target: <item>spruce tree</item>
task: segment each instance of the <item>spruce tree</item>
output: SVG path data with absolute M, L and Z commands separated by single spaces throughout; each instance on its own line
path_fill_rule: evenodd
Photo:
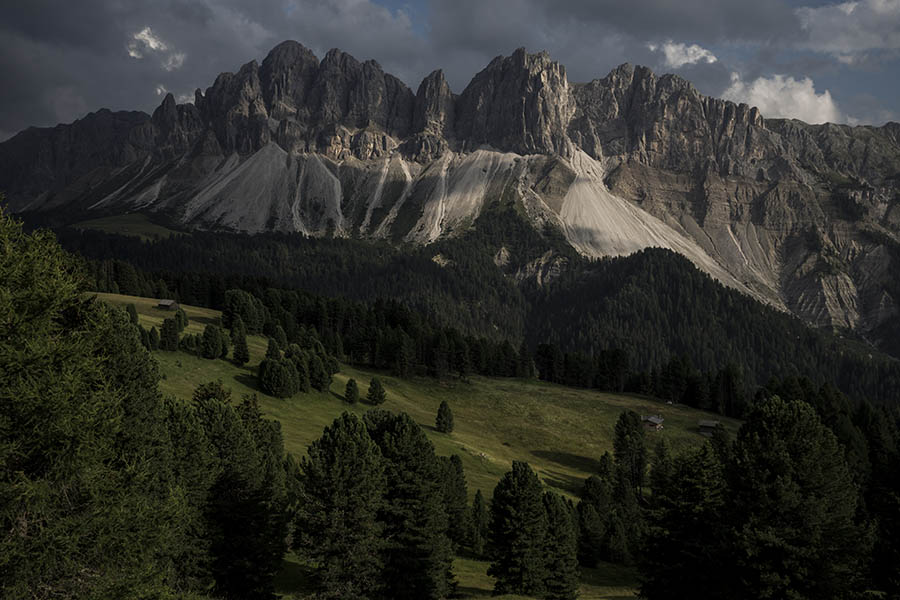
M 455 454 L 449 457 L 440 457 L 442 470 L 444 506 L 448 519 L 448 536 L 454 544 L 455 549 L 462 547 L 466 541 L 469 525 L 468 503 L 467 499 L 468 495 L 465 474 L 460 457 Z
M 331 382 L 331 376 L 326 370 L 322 360 L 318 355 L 313 355 L 309 361 L 309 379 L 311 387 L 319 391 L 325 391 L 329 389 Z
M 150 350 L 153 351 L 158 350 L 160 345 L 160 336 L 157 329 L 154 325 L 150 330 L 148 335 L 149 339 Z
M 278 360 L 282 358 L 282 355 L 280 347 L 276 340 L 269 338 L 265 358 L 268 359 Z
M 367 401 L 370 405 L 377 406 L 384 403 L 386 399 L 386 393 L 381 383 L 377 378 L 373 377 L 370 382 L 367 394 Z
M 186 314 L 180 306 L 176 311 L 174 317 L 174 321 L 176 325 L 179 334 L 184 331 L 188 324 L 188 318 Z
M 420 427 L 406 414 L 393 415 L 382 410 L 371 410 L 364 418 L 371 436 L 381 450 L 385 463 L 387 490 L 381 520 L 384 524 L 384 567 L 385 597 L 433 599 L 447 598 L 455 590 L 455 583 L 452 571 L 452 548 L 447 533 L 448 525 L 442 490 L 441 466 L 432 444 Z
M 860 564 L 869 542 L 865 530 L 855 522 L 858 497 L 841 448 L 832 432 L 823 425 L 811 406 L 800 400 L 786 401 L 775 396 L 755 402 L 734 444 L 734 458 L 729 468 L 730 498 L 726 511 L 737 518 L 734 539 L 734 560 L 737 570 L 732 591 L 735 598 L 833 598 L 846 596 L 853 588 Z
M 579 573 L 577 555 L 577 537 L 572 510 L 567 502 L 557 494 L 549 491 L 544 493 L 543 502 L 547 517 L 547 530 L 544 547 L 546 566 L 545 592 L 543 597 L 549 600 L 574 600 L 577 595 L 579 580 Z
M 218 381 L 198 386 L 193 395 L 193 403 L 218 467 L 217 476 L 210 490 L 205 515 L 211 543 L 212 567 L 216 593 L 226 597 L 256 599 L 272 598 L 273 580 L 282 563 L 289 515 L 284 455 L 279 423 L 263 419 L 254 398 L 246 396 L 236 408 L 230 401 L 230 391 Z
M 155 363 L 141 346 L 138 332 L 125 313 L 86 297 L 78 262 L 61 249 L 50 231 L 24 233 L 20 224 L 4 216 L 0 196 L 0 499 L 0 593 L 7 598 L 108 598 L 139 594 L 145 597 L 170 596 L 167 584 L 176 574 L 170 569 L 180 546 L 179 528 L 187 527 L 180 499 L 167 491 L 178 487 L 170 466 L 171 440 L 164 428 Z M 141 424 L 142 416 L 160 420 Z
M 230 338 L 233 345 L 237 345 L 239 340 L 242 338 L 246 338 L 247 332 L 246 325 L 240 315 L 235 315 L 231 321 L 230 334 Z
M 633 411 L 628 410 L 621 413 L 615 426 L 614 437 L 614 455 L 617 468 L 622 469 L 636 496 L 640 497 L 641 490 L 643 486 L 647 461 L 646 450 L 644 442 L 645 435 L 644 428 L 639 415 Z
M 489 533 L 490 517 L 481 490 L 477 489 L 472 503 L 470 519 L 470 533 L 469 544 L 473 553 L 477 556 L 483 556 Z
M 527 463 L 513 460 L 512 469 L 501 478 L 494 490 L 490 511 L 490 554 L 493 559 L 487 574 L 496 578 L 494 595 L 511 594 L 539 596 L 544 593 L 547 573 L 544 546 L 547 533 L 547 517 L 543 502 L 543 491 L 541 481 Z
M 350 378 L 346 385 L 344 398 L 347 403 L 352 404 L 356 404 L 359 399 L 359 392 L 357 384 L 354 378 Z
M 454 430 L 454 424 L 453 415 L 448 403 L 444 399 L 441 403 L 438 410 L 436 418 L 436 429 L 440 432 L 449 434 Z
M 662 496 L 665 492 L 672 478 L 672 461 L 667 441 L 664 437 L 656 445 L 654 451 L 653 461 L 650 474 L 650 487 L 652 492 L 651 501 L 655 504 L 656 499 Z
M 135 306 L 132 302 L 126 305 L 126 309 L 128 313 L 130 322 L 135 325 L 139 324 L 138 314 Z
M 204 329 L 200 349 L 202 357 L 209 359 L 219 358 L 222 352 L 222 336 L 219 327 L 213 324 L 207 324 Z
M 302 496 L 298 506 L 294 547 L 297 552 L 318 565 L 315 581 L 321 598 L 351 598 L 367 599 L 380 597 L 383 540 L 378 516 L 383 507 L 386 484 L 383 460 L 380 451 L 369 435 L 361 419 L 354 415 L 345 413 L 324 430 L 323 435 L 309 446 L 308 455 L 303 458 L 300 469 Z
M 234 344 L 233 359 L 237 365 L 242 366 L 248 362 L 250 358 L 248 345 L 245 336 L 239 336 Z
M 733 583 L 728 575 L 728 544 L 733 535 L 727 528 L 725 505 L 727 491 L 723 466 L 716 453 L 708 443 L 699 449 L 678 457 L 670 462 L 669 473 L 673 485 L 657 486 L 653 488 L 653 508 L 650 512 L 650 526 L 640 566 L 643 581 L 640 594 L 648 599 L 693 597 L 701 589 L 705 598 L 730 598 Z
M 179 330 L 173 318 L 165 318 L 161 326 L 160 339 L 160 349 L 167 351 L 174 351 L 178 350 L 179 338 Z

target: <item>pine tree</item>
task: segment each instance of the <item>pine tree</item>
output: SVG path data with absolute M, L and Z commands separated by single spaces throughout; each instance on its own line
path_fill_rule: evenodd
M 237 365 L 242 366 L 248 362 L 250 358 L 248 345 L 245 336 L 239 336 L 235 342 L 233 353 L 233 360 Z
M 235 315 L 231 321 L 230 332 L 230 338 L 233 345 L 237 345 L 239 340 L 242 338 L 246 338 L 247 332 L 246 325 L 240 315 Z
M 268 359 L 278 360 L 282 358 L 281 350 L 276 340 L 269 338 L 265 358 Z
M 160 349 L 167 351 L 174 351 L 178 350 L 179 338 L 179 330 L 173 318 L 165 318 L 161 326 L 160 339 Z
M 383 460 L 380 451 L 369 435 L 364 424 L 357 416 L 345 413 L 324 430 L 323 435 L 310 445 L 307 457 L 303 458 L 300 469 L 302 496 L 297 515 L 294 547 L 297 552 L 319 565 L 315 580 L 321 598 L 378 598 L 381 586 L 382 550 L 381 524 L 377 518 L 382 508 L 386 485 Z
M 386 543 L 384 551 L 384 567 L 385 597 L 435 599 L 448 597 L 454 591 L 455 583 L 452 571 L 452 548 L 447 533 L 448 525 L 442 489 L 441 466 L 432 444 L 420 427 L 406 414 L 393 415 L 382 410 L 372 410 L 366 414 L 365 421 L 371 436 L 381 450 L 385 463 L 387 490 L 382 518 Z
M 470 534 L 469 543 L 473 553 L 477 556 L 482 556 L 484 553 L 485 545 L 489 535 L 490 518 L 488 512 L 481 490 L 477 490 L 472 503 L 470 521 Z
M 727 512 L 737 518 L 734 540 L 734 561 L 738 570 L 732 590 L 734 598 L 841 598 L 850 592 L 869 542 L 866 531 L 855 522 L 858 497 L 841 448 L 832 432 L 823 425 L 811 406 L 800 400 L 786 401 L 774 396 L 755 403 L 735 442 L 733 462 L 729 469 L 730 497 Z
M 356 404 L 359 399 L 359 392 L 357 384 L 354 378 L 350 378 L 346 384 L 345 393 L 344 397 L 346 402 L 350 404 Z
M 219 358 L 222 352 L 222 336 L 219 327 L 213 324 L 207 324 L 204 329 L 201 345 L 201 356 L 208 359 L 212 359 Z
M 180 306 L 176 311 L 174 316 L 174 320 L 179 334 L 184 331 L 188 324 L 188 318 L 186 314 Z
M 288 517 L 288 502 L 283 444 L 278 423 L 263 419 L 254 398 L 246 398 L 236 407 L 230 403 L 230 393 L 219 381 L 199 386 L 194 392 L 193 402 L 220 470 L 209 494 L 206 516 L 211 541 L 212 565 L 216 593 L 223 596 L 256 599 L 270 598 L 273 593 L 273 578 L 280 568 L 284 552 Z
M 150 350 L 153 351 L 158 350 L 160 345 L 160 336 L 157 329 L 154 325 L 150 330 L 148 335 L 149 339 Z
M 138 314 L 135 306 L 132 302 L 125 306 L 129 316 L 130 322 L 135 325 L 139 324 Z
M 454 428 L 454 424 L 453 415 L 448 403 L 444 399 L 441 403 L 438 410 L 436 420 L 436 429 L 440 432 L 448 434 L 452 432 Z
M 640 497 L 641 490 L 643 486 L 647 461 L 645 443 L 644 445 L 645 432 L 639 415 L 632 410 L 622 412 L 615 425 L 614 448 L 614 456 L 617 467 L 622 469 L 636 496 Z
M 664 437 L 655 445 L 653 461 L 650 476 L 650 486 L 652 493 L 651 499 L 655 505 L 656 499 L 662 496 L 668 487 L 672 477 L 672 460 L 669 449 L 668 443 Z
M 367 401 L 370 405 L 377 406 L 384 403 L 386 399 L 386 393 L 381 383 L 377 378 L 373 377 L 370 382 L 367 394 Z
M 547 575 L 544 547 L 547 530 L 547 516 L 543 504 L 543 493 L 541 481 L 527 463 L 513 460 L 512 469 L 501 478 L 494 490 L 490 511 L 490 542 L 492 561 L 487 574 L 496 578 L 494 595 L 511 594 L 538 596 L 543 595 Z
M 641 594 L 651 600 L 659 598 L 692 597 L 701 589 L 706 598 L 730 598 L 733 584 L 728 575 L 728 555 L 727 542 L 734 535 L 727 531 L 727 522 L 724 510 L 727 491 L 723 466 L 711 446 L 707 444 L 699 449 L 670 461 L 668 475 L 675 484 L 653 487 L 653 509 L 650 513 L 650 526 L 640 566 L 643 580 Z
M 179 529 L 184 526 L 181 500 L 165 490 L 176 485 L 171 468 L 171 441 L 161 420 L 142 424 L 140 417 L 162 417 L 156 364 L 140 345 L 139 334 L 124 312 L 84 296 L 83 278 L 76 260 L 62 251 L 50 231 L 23 232 L 21 225 L 4 215 L 0 196 L 0 498 L 0 588 L 4 597 L 108 598 L 137 593 L 144 597 L 165 597 L 172 572 L 170 566 L 179 549 Z
M 312 388 L 321 391 L 325 391 L 329 389 L 331 382 L 331 376 L 326 370 L 322 360 L 318 355 L 313 355 L 309 361 L 309 380 Z
M 460 457 L 455 454 L 449 457 L 440 457 L 442 470 L 444 507 L 448 518 L 448 536 L 457 550 L 465 544 L 469 526 L 468 504 L 467 499 L 468 495 L 465 474 Z
M 577 538 L 572 511 L 567 502 L 557 494 L 549 491 L 544 493 L 543 502 L 547 517 L 547 530 L 544 547 L 546 566 L 545 592 L 543 597 L 552 600 L 574 600 L 577 596 L 579 577 L 577 554 Z

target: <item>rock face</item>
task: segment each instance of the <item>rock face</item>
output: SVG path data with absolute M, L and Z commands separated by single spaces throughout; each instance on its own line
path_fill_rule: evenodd
M 440 71 L 432 72 L 414 92 L 373 61 L 362 62 L 336 49 L 320 60 L 300 43 L 288 41 L 274 48 L 260 65 L 252 61 L 233 73 L 223 73 L 190 104 L 177 104 L 170 94 L 153 113 L 97 111 L 69 125 L 27 130 L 0 145 L 0 187 L 13 211 L 50 211 L 75 218 L 137 210 L 154 211 L 192 227 L 248 231 L 294 231 L 309 235 L 352 235 L 427 243 L 469 230 L 487 205 L 510 203 L 541 231 L 556 227 L 576 250 L 588 256 L 622 255 L 651 245 L 672 248 L 718 279 L 817 325 L 852 329 L 879 343 L 883 323 L 900 318 L 897 281 L 900 268 L 900 124 L 858 128 L 766 119 L 754 108 L 700 95 L 687 80 L 625 64 L 589 84 L 570 84 L 564 68 L 544 53 L 530 55 L 523 49 L 493 60 L 457 97 Z M 564 266 L 549 258 L 512 277 L 549 280 Z M 496 259 L 504 264 L 514 259 L 504 247 Z

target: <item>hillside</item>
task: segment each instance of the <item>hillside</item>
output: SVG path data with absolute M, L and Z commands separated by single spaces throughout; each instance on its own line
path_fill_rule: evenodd
M 493 487 L 514 460 L 529 461 L 546 485 L 576 498 L 583 480 L 595 471 L 598 459 L 606 451 L 611 451 L 615 419 L 625 409 L 644 414 L 661 414 L 665 419 L 665 429 L 648 435 L 649 444 L 663 438 L 669 441 L 675 451 L 704 441 L 697 431 L 698 419 L 719 419 L 733 435 L 739 422 L 682 406 L 667 405 L 642 396 L 605 394 L 535 381 L 471 377 L 469 382 L 420 378 L 405 380 L 344 365 L 334 379 L 329 393 L 300 394 L 285 400 L 270 397 L 257 390 L 254 370 L 265 353 L 266 341 L 260 336 L 248 336 L 251 360 L 244 369 L 222 360 L 208 360 L 180 352 L 154 352 L 164 378 L 159 385 L 163 392 L 187 398 L 198 384 L 219 378 L 236 395 L 257 393 L 265 413 L 281 421 L 286 450 L 300 457 L 310 442 L 319 437 L 324 427 L 345 410 L 363 414 L 368 408 L 366 404 L 348 405 L 341 399 L 348 377 L 356 378 L 364 395 L 370 377 L 378 375 L 387 390 L 386 409 L 407 412 L 424 428 L 440 455 L 459 454 L 462 459 L 471 497 L 478 488 L 489 497 Z M 631 596 L 635 581 L 633 572 L 612 566 L 607 572 L 585 572 L 581 597 L 586 599 Z M 461 587 L 471 596 L 489 595 L 491 584 L 484 574 L 486 563 L 460 558 L 457 566 Z M 155 307 L 156 300 L 123 295 L 97 294 L 101 299 L 116 305 L 134 304 L 144 327 L 159 326 L 168 313 Z M 200 333 L 205 325 L 218 319 L 219 311 L 183 305 L 190 321 L 186 333 Z M 453 434 L 439 434 L 433 427 L 437 408 L 443 399 L 452 407 L 456 425 Z M 288 586 L 302 579 L 302 566 L 290 562 L 282 577 Z

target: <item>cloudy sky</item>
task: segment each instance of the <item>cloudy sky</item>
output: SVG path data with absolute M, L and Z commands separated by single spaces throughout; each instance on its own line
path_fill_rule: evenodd
M 252 59 L 261 60 L 272 46 L 286 39 L 298 40 L 320 56 L 337 46 L 362 60 L 372 58 L 415 89 L 422 77 L 435 68 L 443 68 L 456 93 L 495 56 L 524 45 L 530 52 L 545 50 L 567 67 L 570 81 L 590 81 L 624 62 L 647 65 L 658 73 L 673 72 L 691 80 L 703 93 L 757 105 L 765 116 L 859 124 L 877 124 L 900 119 L 900 0 L 861 0 L 839 3 L 796 0 L 519 0 L 252 0 L 34 0 L 5 4 L 0 25 L 0 75 L 5 84 L 0 99 L 0 141 L 29 125 L 46 126 L 69 122 L 99 108 L 153 111 L 167 90 L 184 102 L 193 98 L 193 89 L 208 87 L 220 71 L 233 71 Z

